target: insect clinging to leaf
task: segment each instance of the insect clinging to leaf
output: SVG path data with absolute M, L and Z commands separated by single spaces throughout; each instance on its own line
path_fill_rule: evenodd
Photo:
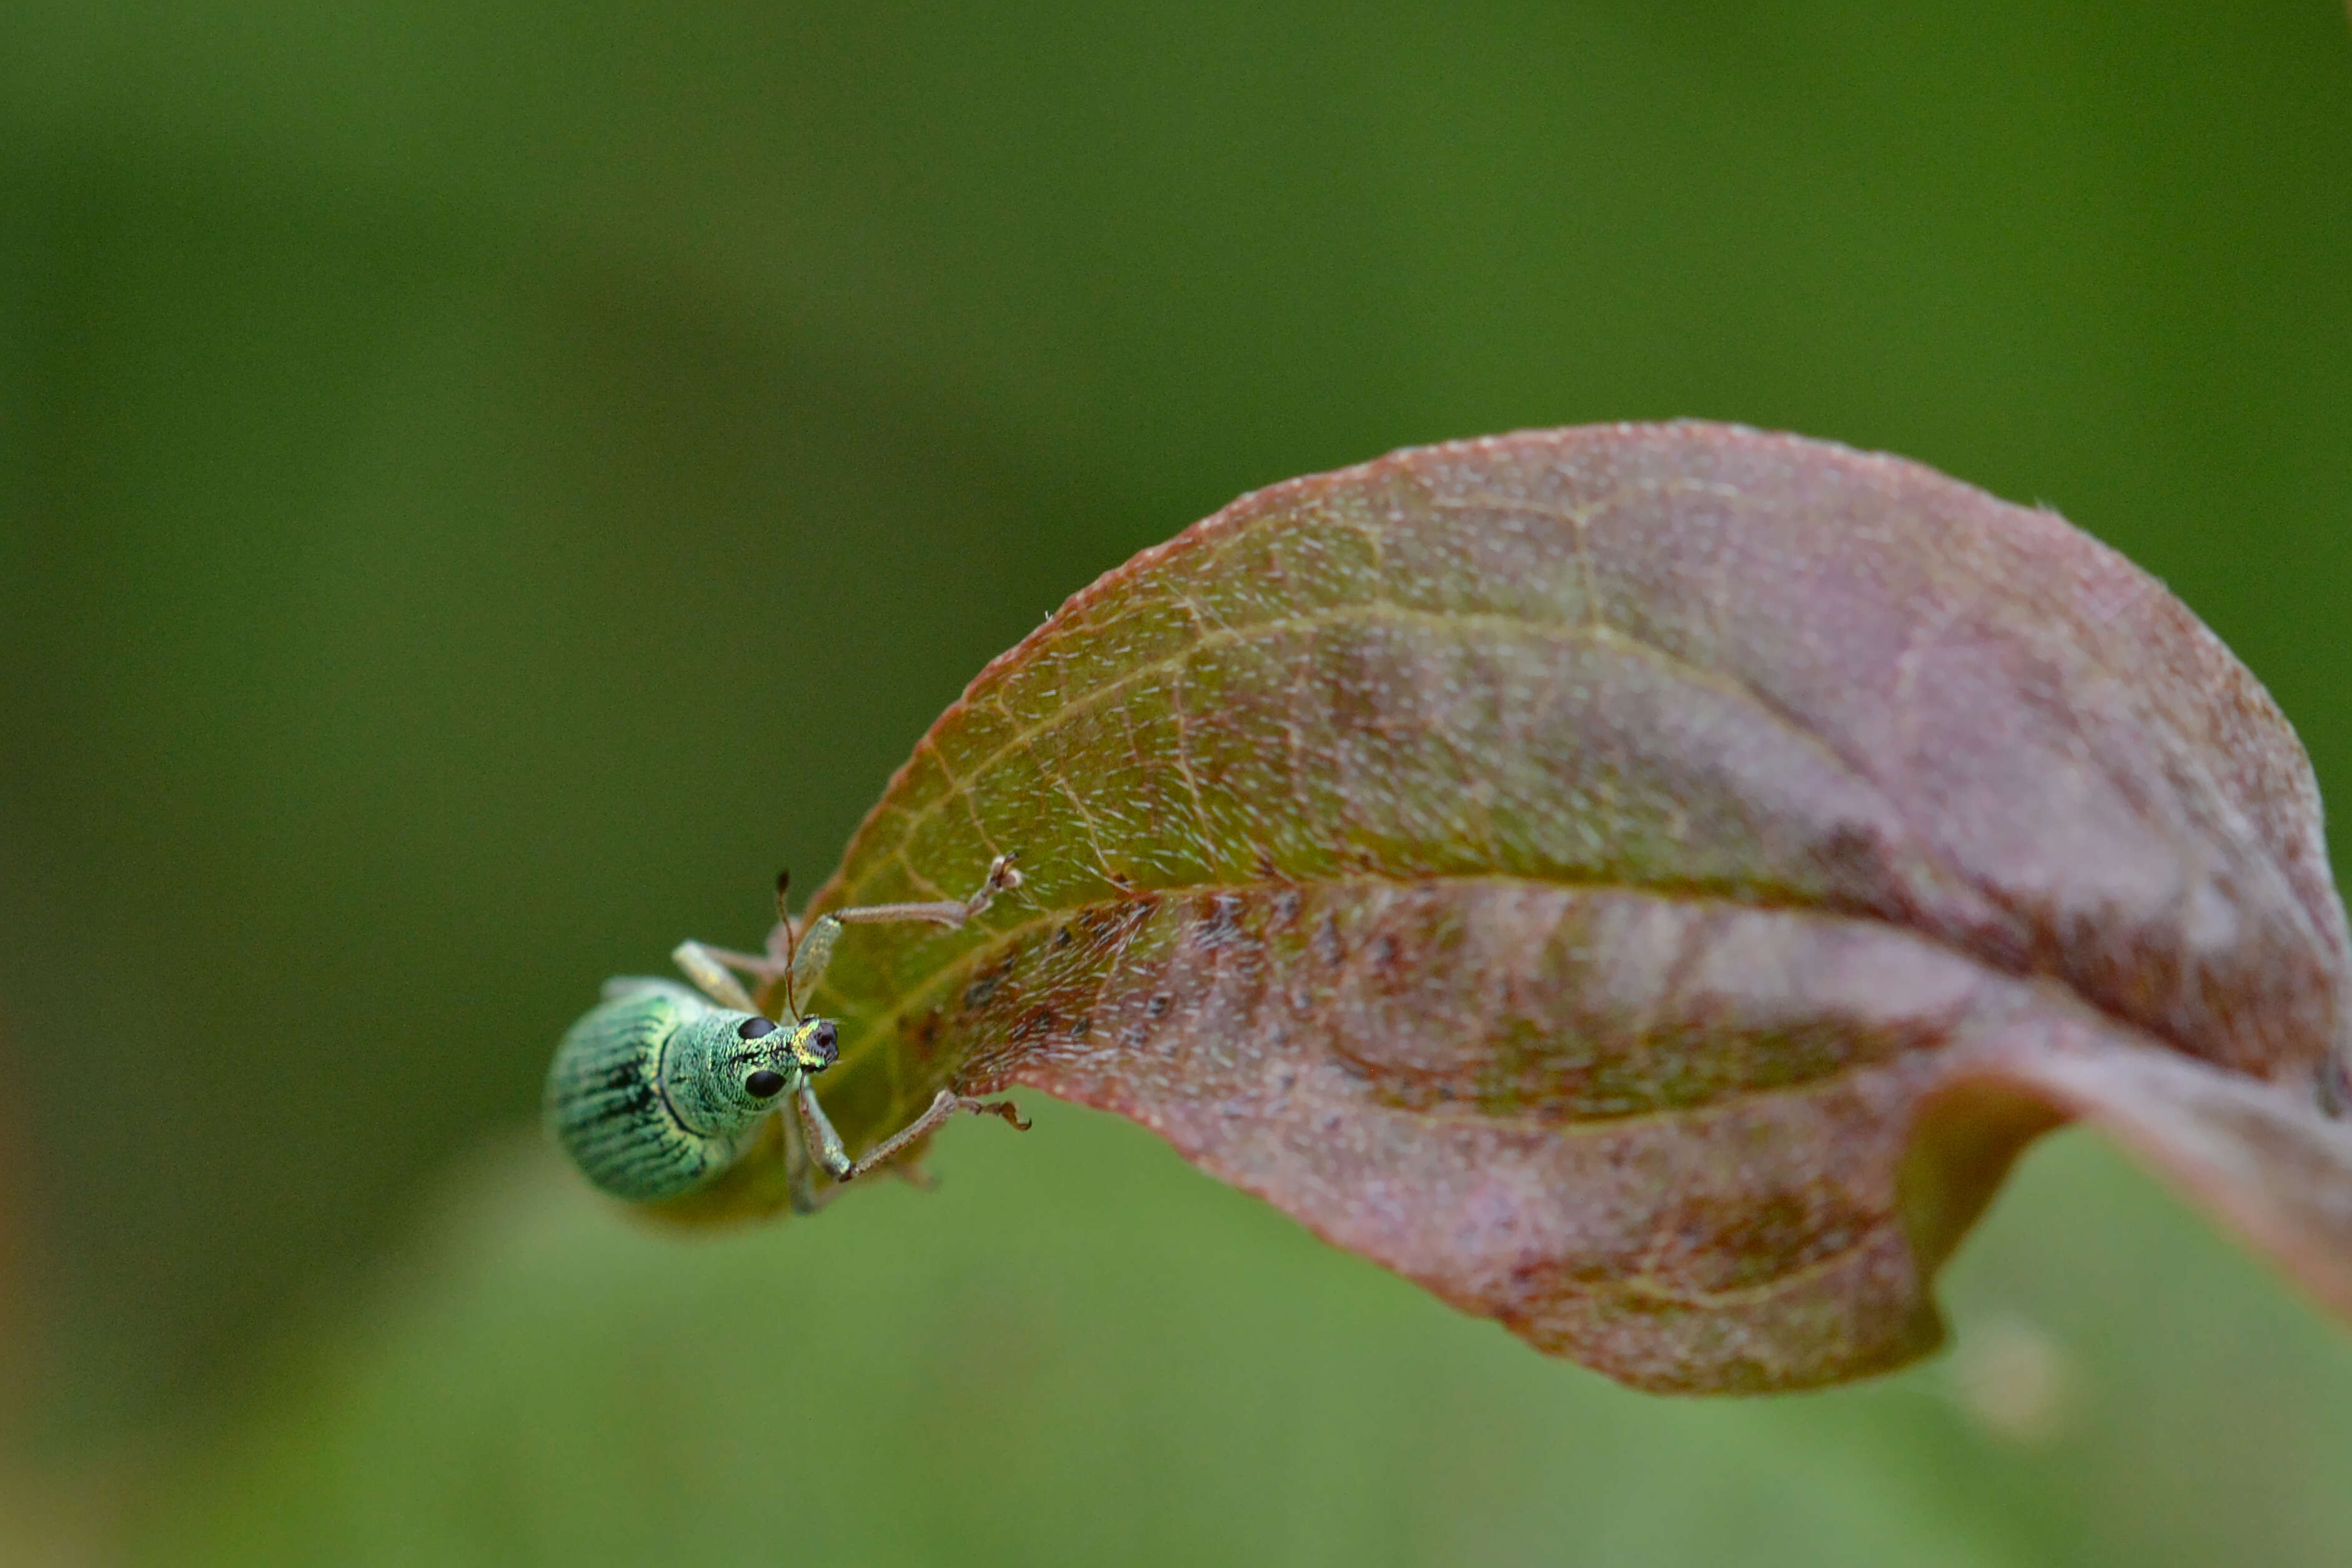
M 595 1186 L 624 1199 L 648 1201 L 677 1196 L 701 1187 L 737 1163 L 752 1144 L 763 1117 L 779 1113 L 792 1205 L 804 1214 L 820 1205 L 811 1163 L 845 1183 L 887 1163 L 961 1110 L 997 1115 L 1025 1129 L 1011 1102 L 977 1100 L 943 1088 L 914 1122 L 854 1160 L 814 1093 L 813 1080 L 838 1059 L 835 1024 L 800 1014 L 797 998 L 811 994 L 847 924 L 923 921 L 956 929 L 1022 881 L 1009 853 L 995 857 L 980 888 L 966 900 L 871 905 L 830 911 L 802 927 L 787 910 L 788 875 L 777 879 L 777 921 L 761 954 L 740 953 L 688 940 L 671 956 L 693 986 L 646 976 L 608 980 L 602 1002 L 567 1031 L 548 1073 L 543 1103 L 548 1131 Z M 736 975 L 783 984 L 783 1019 L 768 1018 Z

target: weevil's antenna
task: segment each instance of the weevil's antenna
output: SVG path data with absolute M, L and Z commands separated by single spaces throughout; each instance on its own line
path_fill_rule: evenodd
M 785 934 L 785 967 L 783 975 L 784 997 L 791 1022 L 798 1025 L 802 1020 L 793 994 L 793 965 L 796 945 L 794 928 L 788 910 L 789 868 L 779 871 L 776 882 L 776 903 L 778 919 Z

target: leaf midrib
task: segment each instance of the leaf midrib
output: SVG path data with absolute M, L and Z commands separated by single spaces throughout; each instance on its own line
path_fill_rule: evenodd
M 856 1072 L 898 1032 L 901 1023 L 987 961 L 992 963 L 1032 933 L 1089 912 L 1126 909 L 1141 902 L 1234 894 L 1255 899 L 1284 890 L 1449 886 L 1522 886 L 1598 893 L 1616 892 L 1672 901 L 1711 904 L 1739 910 L 1774 912 L 1825 924 L 1861 925 L 1901 936 L 2000 982 L 2032 987 L 2095 1026 L 2098 1033 L 2203 1060 L 2136 1021 L 2112 1013 L 2054 975 L 2000 968 L 1980 954 L 1927 931 L 1888 921 L 1875 911 L 1781 890 L 1740 884 L 1737 892 L 1706 882 L 1650 885 L 1607 879 L 1542 878 L 1507 874 L 1394 876 L 1371 873 L 1342 878 L 1197 884 L 1045 910 L 1032 918 L 991 931 L 987 939 L 960 952 L 899 999 L 866 1018 L 859 1033 L 842 1052 L 840 1068 Z M 1687 1119 L 1725 1102 L 1714 1101 L 1618 1116 L 1560 1121 L 1471 1111 L 1412 1111 L 1414 1116 L 1440 1118 L 1450 1114 L 1478 1125 L 1538 1127 L 1562 1135 L 1585 1135 L 1646 1123 Z M 1831 1089 L 1870 1064 L 1859 1064 L 1798 1083 L 1738 1091 L 1738 1100 L 1800 1097 Z M 902 1056 L 887 1057 L 893 1102 L 906 1101 L 906 1087 L 895 1070 Z

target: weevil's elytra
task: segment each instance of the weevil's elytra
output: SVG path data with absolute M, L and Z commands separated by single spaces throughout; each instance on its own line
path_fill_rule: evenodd
M 1021 881 L 1011 855 L 997 856 L 978 890 L 965 900 L 868 906 L 831 912 L 801 928 L 785 909 L 786 878 L 777 880 L 777 925 L 760 956 L 683 942 L 672 955 L 695 987 L 652 977 L 607 981 L 603 1000 L 567 1032 L 550 1068 L 542 1103 L 549 1133 L 593 1184 L 616 1197 L 641 1202 L 677 1196 L 704 1185 L 737 1162 L 754 1141 L 761 1120 L 791 1105 L 796 1114 L 783 1115 L 783 1144 L 794 1208 L 806 1213 L 820 1205 L 811 1163 L 844 1183 L 887 1163 L 961 1110 L 992 1113 L 1026 1128 L 1009 1102 L 982 1102 L 942 1089 L 920 1118 L 854 1161 L 813 1092 L 813 1079 L 838 1060 L 837 1029 L 830 1020 L 800 1016 L 794 998 L 813 990 L 846 924 L 921 920 L 957 928 Z M 758 1010 L 735 973 L 784 981 L 786 1019 L 769 1019 Z

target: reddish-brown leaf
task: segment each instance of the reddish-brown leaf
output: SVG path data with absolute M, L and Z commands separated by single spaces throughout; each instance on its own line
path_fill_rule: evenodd
M 2352 1312 L 2352 1141 L 2320 1107 L 2341 1100 L 2347 942 L 2306 757 L 2252 675 L 2153 579 L 2050 512 L 2018 508 L 1904 460 L 1738 428 L 1681 425 L 1542 431 L 1415 450 L 1257 492 L 1104 577 L 982 674 L 927 735 L 858 834 L 819 905 L 959 895 L 999 850 L 1018 850 L 1028 882 L 963 933 L 859 928 L 818 999 L 848 1047 L 825 1097 L 853 1144 L 872 1143 L 947 1084 L 979 1094 L 1022 1083 L 1140 1121 L 1202 1168 L 1547 1350 L 1654 1390 L 1766 1390 L 1825 1383 L 1895 1367 L 1937 1342 L 1930 1279 L 2027 1140 L 2072 1115 L 2099 1118 L 2340 1311 Z M 772 1206 L 766 1162 L 700 1201 L 705 1214 Z

